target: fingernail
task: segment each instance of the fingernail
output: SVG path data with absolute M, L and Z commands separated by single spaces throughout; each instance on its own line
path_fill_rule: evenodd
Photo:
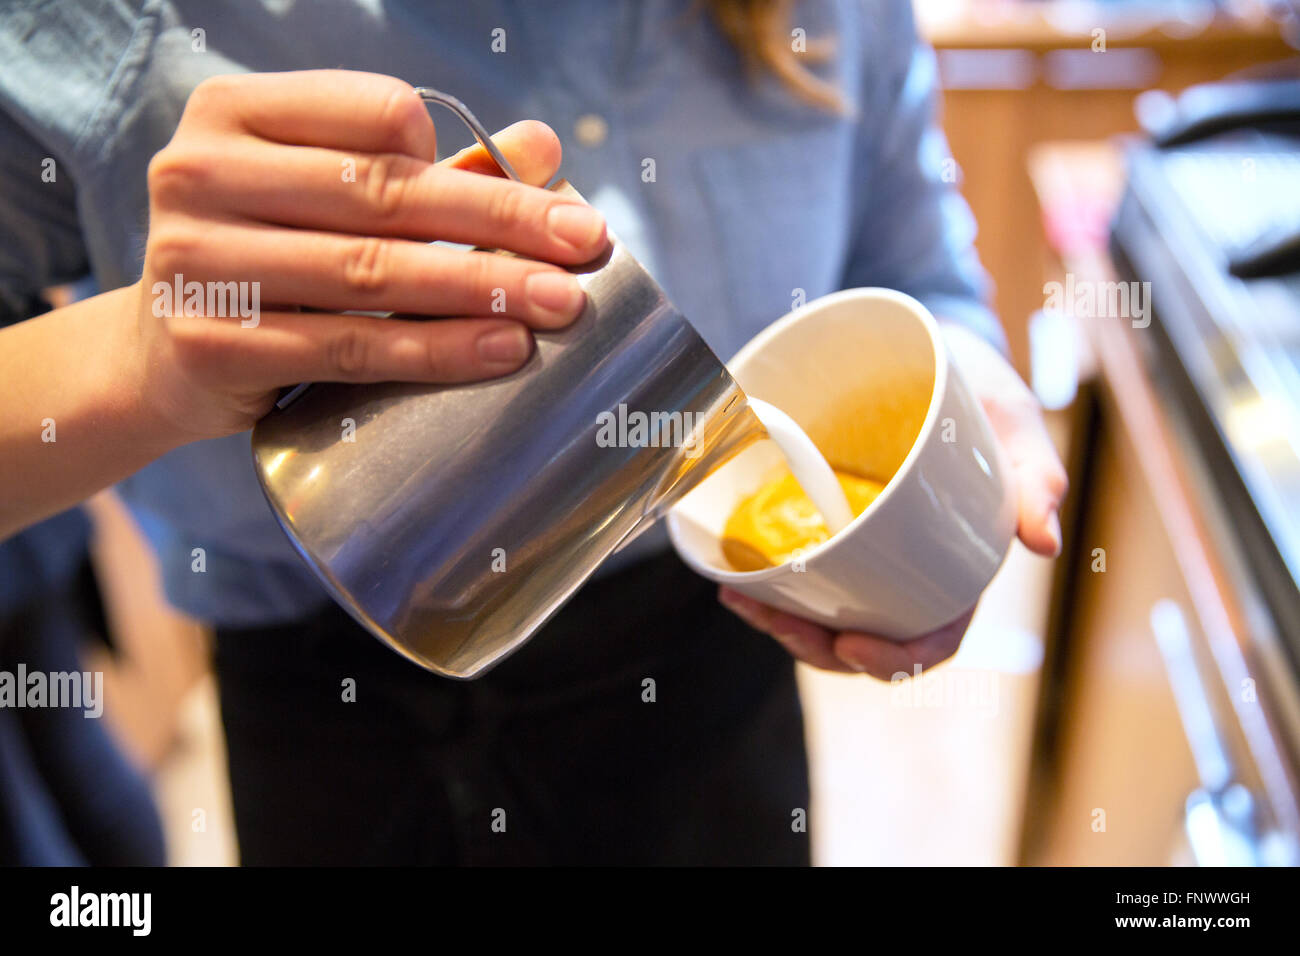
M 849 652 L 836 654 L 840 661 L 857 673 L 862 673 L 866 672 L 867 668 L 866 664 L 855 655 Z
M 548 214 L 548 224 L 552 232 L 556 237 L 578 249 L 587 249 L 595 244 L 604 233 L 605 223 L 603 216 L 592 207 L 578 203 L 563 203 L 552 206 Z
M 480 358 L 489 363 L 498 364 L 517 365 L 526 359 L 531 351 L 531 336 L 523 328 L 516 326 L 512 328 L 504 328 L 485 333 L 477 339 L 477 347 Z
M 576 317 L 581 310 L 585 301 L 585 294 L 576 277 L 567 273 L 559 272 L 539 272 L 528 277 L 525 283 L 525 294 L 531 305 L 538 309 L 569 319 Z
M 1059 515 L 1059 511 L 1054 510 L 1049 513 L 1047 524 L 1047 528 L 1049 536 L 1052 540 L 1054 545 L 1054 553 L 1058 555 L 1061 551 L 1063 542 Z

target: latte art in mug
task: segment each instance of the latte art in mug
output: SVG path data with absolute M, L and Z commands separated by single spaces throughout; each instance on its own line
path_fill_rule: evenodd
M 788 468 L 739 503 L 726 524 L 721 545 L 727 561 L 738 571 L 753 571 L 782 564 L 796 557 L 798 553 L 828 540 L 831 533 L 822 515 Z M 837 469 L 835 475 L 848 500 L 853 516 L 861 515 L 885 487 L 882 483 Z
M 749 399 L 785 459 L 785 467 L 778 466 L 756 491 L 739 499 L 726 522 L 720 543 L 723 558 L 734 571 L 749 572 L 782 565 L 836 535 L 867 509 L 883 491 L 919 431 L 926 412 L 929 382 L 890 382 L 890 388 L 869 392 L 870 398 L 854 397 L 839 400 L 814 429 L 821 441 L 815 441 L 792 419 L 770 403 Z M 822 448 L 833 449 L 837 457 L 829 461 Z M 838 500 L 831 498 L 830 492 L 842 493 Z

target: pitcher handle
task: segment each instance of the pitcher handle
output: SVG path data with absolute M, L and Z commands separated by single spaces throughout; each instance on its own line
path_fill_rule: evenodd
M 512 166 L 492 140 L 489 134 L 480 122 L 464 103 L 454 96 L 426 87 L 415 88 L 415 94 L 427 103 L 436 103 L 454 112 L 470 130 L 479 144 L 484 148 L 507 178 L 517 182 L 522 181 Z
M 508 160 L 492 140 L 485 128 L 468 107 L 455 96 L 428 87 L 421 87 L 413 90 L 424 102 L 438 104 L 452 111 L 470 130 L 479 144 L 485 149 L 505 177 L 516 182 L 522 181 Z M 288 386 L 281 391 L 275 404 L 277 408 L 284 409 L 295 401 L 310 388 L 312 383 L 302 383 L 295 386 Z

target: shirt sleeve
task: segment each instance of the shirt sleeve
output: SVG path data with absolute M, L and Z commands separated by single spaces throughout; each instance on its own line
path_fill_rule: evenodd
M 863 48 L 872 59 L 864 68 L 870 80 L 859 106 L 858 168 L 864 176 L 854 211 L 854 237 L 843 280 L 844 287 L 883 286 L 906 292 L 921 301 L 934 315 L 964 323 L 1005 352 L 1007 343 L 1000 323 L 987 304 L 992 284 L 979 262 L 974 245 L 976 222 L 956 186 L 956 167 L 936 118 L 938 87 L 935 53 L 918 38 L 909 0 L 869 0 L 862 5 L 869 37 Z
M 42 312 L 41 291 L 48 287 L 80 279 L 90 270 L 79 221 L 75 187 L 68 167 L 37 141 L 0 106 L 0 326 L 20 321 Z

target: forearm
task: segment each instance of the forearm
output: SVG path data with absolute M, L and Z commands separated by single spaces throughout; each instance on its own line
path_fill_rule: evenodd
M 127 287 L 88 299 L 0 330 L 0 512 L 0 539 L 76 503 L 137 470 L 188 439 L 150 404 L 144 385 L 147 368 L 137 332 L 136 287 Z

